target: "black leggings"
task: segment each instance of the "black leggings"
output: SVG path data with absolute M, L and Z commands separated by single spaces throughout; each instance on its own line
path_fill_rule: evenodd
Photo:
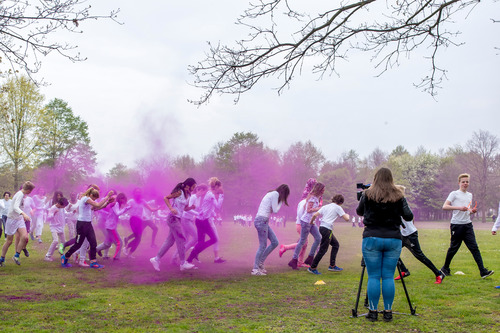
M 136 250 L 140 243 L 142 238 L 142 234 L 144 229 L 144 227 L 142 219 L 136 216 L 132 216 L 130 219 L 130 226 L 133 234 L 127 237 L 127 239 L 129 239 L 133 238 L 133 239 L 130 243 L 129 242 L 127 247 L 128 247 L 130 251 L 130 253 L 132 253 Z
M 402 236 L 402 245 L 408 249 L 414 256 L 417 259 L 430 269 L 434 274 L 436 276 L 440 275 L 441 273 L 431 261 L 431 260 L 427 258 L 421 249 L 418 238 L 418 231 L 415 232 L 407 236 Z M 398 263 L 402 272 L 408 273 L 408 270 L 401 259 L 399 257 Z
M 447 252 L 444 267 L 445 269 L 449 269 L 452 260 L 455 255 L 461 246 L 463 241 L 471 253 L 481 273 L 485 271 L 486 269 L 483 264 L 483 262 L 480 251 L 477 244 L 473 227 L 472 223 L 465 224 L 450 224 L 451 235 L 450 246 Z
M 195 224 L 197 228 L 198 238 L 198 242 L 193 249 L 188 257 L 187 261 L 191 263 L 193 259 L 197 259 L 199 254 L 204 250 L 210 246 L 216 243 L 218 240 L 208 219 L 200 220 L 196 219 Z M 205 241 L 206 234 L 209 238 L 209 240 Z
M 320 227 L 319 231 L 322 237 L 319 249 L 311 265 L 311 269 L 315 269 L 318 265 L 323 256 L 327 253 L 329 245 L 333 246 L 332 247 L 330 257 L 330 266 L 335 266 L 336 262 L 336 258 L 339 248 L 339 242 L 333 234 L 332 230 L 325 227 Z
M 89 252 L 89 260 L 96 260 L 96 251 L 97 243 L 95 233 L 91 222 L 77 221 L 76 228 L 76 232 L 77 234 L 75 243 L 68 251 L 65 255 L 66 258 L 70 258 L 72 254 L 78 250 L 82 245 L 85 239 L 87 239 L 89 243 L 90 247 Z

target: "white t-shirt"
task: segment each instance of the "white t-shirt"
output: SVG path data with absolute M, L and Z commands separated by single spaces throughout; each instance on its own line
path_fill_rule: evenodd
M 8 201 L 4 199 L 1 199 L 0 205 L 1 211 L 0 215 L 4 215 L 7 216 L 8 212 L 9 209 L 12 203 L 12 199 L 9 199 Z
M 92 206 L 86 202 L 91 198 L 84 196 L 78 202 L 78 216 L 77 220 L 79 221 L 86 222 L 91 222 L 92 220 Z
M 31 219 L 31 212 L 34 207 L 34 202 L 32 198 L 28 196 L 26 196 L 24 200 L 24 203 L 23 212 L 29 216 Z
M 402 236 L 406 237 L 417 231 L 417 228 L 414 226 L 413 221 L 405 221 L 403 218 L 402 221 L 404 224 L 405 228 L 402 227 L 404 226 L 400 226 L 400 228 Z
M 182 218 L 187 220 L 194 221 L 197 216 L 199 215 L 198 210 L 199 208 L 200 210 L 200 204 L 201 198 L 199 198 L 196 194 L 192 194 L 189 199 L 188 207 L 189 206 L 191 206 L 195 205 L 195 209 L 187 210 L 189 211 L 184 211 L 182 214 Z
M 134 216 L 141 218 L 142 218 L 144 206 L 144 199 L 140 199 L 140 201 L 139 202 L 134 199 L 130 199 L 128 202 L 128 205 L 132 207 L 131 208 L 129 211 L 129 214 L 131 217 Z
M 318 212 L 321 217 L 321 222 L 320 227 L 324 227 L 330 230 L 333 230 L 333 224 L 337 217 L 345 215 L 345 213 L 342 208 L 342 207 L 338 205 L 335 203 L 331 203 L 329 204 L 321 207 L 318 211 Z
M 269 218 L 272 212 L 273 213 L 277 213 L 281 207 L 281 203 L 278 203 L 279 195 L 280 194 L 276 191 L 272 191 L 267 193 L 266 194 L 261 201 L 256 216 L 259 216 Z
M 49 219 L 50 223 L 50 228 L 51 232 L 56 232 L 60 233 L 64 232 L 65 218 L 65 212 L 64 208 L 59 208 L 55 205 L 54 205 L 49 209 L 48 213 L 48 217 L 52 217 Z
M 315 208 L 319 206 L 319 198 L 315 196 L 311 196 L 307 202 L 306 203 L 303 214 L 301 217 L 301 221 L 304 222 L 309 223 L 312 217 L 313 213 L 313 212 L 308 213 L 307 210 L 307 205 L 308 207 L 309 203 L 312 203 L 312 208 Z
M 304 200 L 300 201 L 297 207 L 297 211 L 296 224 L 300 225 L 301 221 L 301 218 L 304 212 L 305 208 L 306 199 L 302 199 Z
M 181 218 L 183 213 L 185 209 L 188 204 L 190 198 L 188 195 L 187 199 L 183 190 L 181 190 L 181 195 L 173 199 L 171 199 L 171 202 L 172 208 L 176 210 L 177 212 L 178 213 L 174 215 L 171 211 L 169 214 L 179 218 Z
M 472 205 L 472 197 L 473 199 L 472 193 L 468 192 L 462 192 L 461 190 L 457 190 L 450 193 L 446 201 L 450 201 L 451 206 L 467 206 Z M 453 210 L 453 212 L 451 220 L 451 224 L 466 224 L 471 223 L 470 212 L 468 211 Z

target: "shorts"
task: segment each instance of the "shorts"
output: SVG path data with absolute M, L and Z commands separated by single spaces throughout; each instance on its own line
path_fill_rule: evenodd
M 22 228 L 26 229 L 26 225 L 23 218 L 19 219 L 13 219 L 7 218 L 6 224 L 5 227 L 5 234 L 10 236 L 14 235 L 17 231 L 17 230 Z

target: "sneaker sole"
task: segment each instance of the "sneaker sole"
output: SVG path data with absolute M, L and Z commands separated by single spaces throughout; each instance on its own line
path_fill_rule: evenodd
M 484 278 L 483 279 L 488 277 L 494 274 L 494 271 L 492 271 L 488 274 L 480 277 Z

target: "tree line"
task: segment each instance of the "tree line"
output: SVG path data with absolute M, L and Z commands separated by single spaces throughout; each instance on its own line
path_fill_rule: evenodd
M 2 191 L 17 189 L 23 180 L 30 179 L 43 185 L 47 192 L 61 190 L 66 193 L 77 190 L 84 183 L 96 182 L 118 190 L 125 190 L 135 187 L 146 187 L 151 196 L 159 198 L 169 192 L 173 186 L 184 178 L 193 177 L 200 183 L 212 176 L 218 176 L 223 182 L 226 195 L 223 214 L 254 214 L 263 195 L 283 183 L 288 184 L 292 190 L 289 207 L 281 211 L 293 219 L 305 183 L 310 177 L 326 184 L 326 191 L 323 199 L 326 204 L 334 194 L 341 193 L 345 198 L 344 209 L 352 214 L 357 204 L 356 193 L 356 183 L 370 183 L 376 170 L 383 165 L 393 170 L 395 182 L 407 187 L 406 193 L 417 221 L 448 219 L 450 214 L 440 209 L 450 191 L 457 189 L 457 175 L 464 172 L 471 174 L 471 184 L 470 189 L 478 203 L 479 217 L 483 222 L 496 213 L 500 196 L 500 158 L 498 137 L 486 131 L 479 130 L 463 145 L 459 145 L 434 153 L 422 147 L 412 154 L 399 144 L 390 153 L 377 148 L 366 157 L 362 157 L 354 150 L 347 150 L 334 160 L 327 160 L 320 150 L 310 141 L 292 143 L 285 152 L 270 148 L 253 132 L 235 133 L 228 141 L 216 143 L 200 162 L 188 155 L 171 157 L 166 153 L 139 160 L 131 167 L 118 163 L 104 175 L 99 175 L 95 172 L 96 154 L 92 147 L 87 123 L 73 112 L 68 103 L 61 99 L 55 98 L 46 103 L 38 88 L 27 76 L 9 77 L 0 88 L 0 110 L 1 114 L 0 133 L 0 187 Z

